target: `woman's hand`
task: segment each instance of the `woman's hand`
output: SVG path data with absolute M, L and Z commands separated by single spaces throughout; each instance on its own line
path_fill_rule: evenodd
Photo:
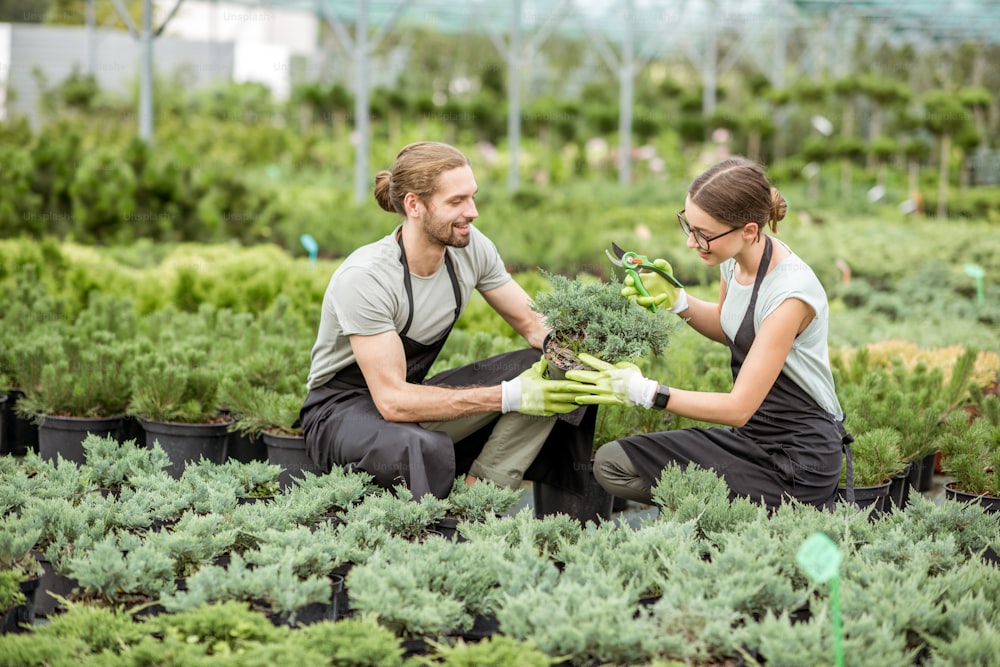
M 649 296 L 642 295 L 636 285 L 635 280 L 631 275 L 627 275 L 623 281 L 624 286 L 621 291 L 621 295 L 644 307 L 654 306 L 659 307 L 664 306 L 674 313 L 679 313 L 688 308 L 686 293 L 683 288 L 676 286 L 658 273 L 650 271 L 646 271 L 640 274 L 640 280 Z M 673 276 L 672 267 L 666 259 L 654 259 L 652 264 Z
M 578 357 L 580 361 L 597 370 L 572 370 L 565 373 L 568 379 L 593 386 L 590 392 L 577 398 L 576 403 L 583 405 L 595 404 L 616 405 L 635 405 L 646 408 L 652 407 L 658 387 L 658 383 L 643 376 L 640 369 L 634 364 L 627 362 L 611 364 L 585 353 L 579 353 Z

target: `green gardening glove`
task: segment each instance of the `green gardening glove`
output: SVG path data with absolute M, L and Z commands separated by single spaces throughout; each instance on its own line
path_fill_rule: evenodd
M 647 408 L 652 407 L 658 388 L 658 383 L 643 376 L 641 370 L 634 364 L 627 362 L 609 363 L 585 353 L 579 353 L 578 357 L 580 361 L 597 370 L 572 370 L 565 373 L 568 379 L 591 385 L 593 390 L 588 394 L 582 395 L 575 401 L 582 405 L 634 405 Z
M 676 314 L 688 308 L 686 293 L 683 288 L 677 287 L 662 276 L 652 271 L 646 271 L 639 274 L 642 284 L 649 296 L 642 295 L 636 285 L 635 278 L 630 274 L 625 277 L 623 281 L 624 286 L 621 291 L 621 295 L 644 307 L 654 306 L 659 307 L 664 306 Z M 652 264 L 673 276 L 671 264 L 664 259 L 654 259 Z
M 549 380 L 544 377 L 547 367 L 546 359 L 542 358 L 513 380 L 502 382 L 502 413 L 515 412 L 538 416 L 547 416 L 571 412 L 579 408 L 580 404 L 576 402 L 577 398 L 592 391 L 593 386 L 567 380 Z

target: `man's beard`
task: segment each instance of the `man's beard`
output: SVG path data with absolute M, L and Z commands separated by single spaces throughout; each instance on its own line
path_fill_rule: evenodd
M 444 246 L 456 247 L 460 248 L 465 247 L 469 244 L 470 236 L 466 234 L 460 234 L 456 232 L 454 220 L 447 220 L 439 219 L 432 210 L 428 209 L 424 222 L 424 232 L 430 239 Z M 465 223 L 471 225 L 471 221 Z

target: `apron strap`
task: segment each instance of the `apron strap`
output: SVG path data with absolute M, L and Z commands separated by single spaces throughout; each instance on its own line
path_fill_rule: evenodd
M 842 448 L 846 458 L 845 483 L 845 494 L 847 502 L 851 504 L 855 504 L 855 491 L 853 475 L 853 453 L 850 444 L 854 442 L 854 438 L 851 434 L 844 432 L 842 439 Z
M 397 238 L 400 249 L 400 261 L 403 267 L 404 285 L 408 300 L 409 308 L 407 320 L 403 328 L 398 334 L 402 337 L 408 333 L 414 316 L 412 284 L 401 232 Z M 455 268 L 447 248 L 444 259 L 453 291 L 456 304 L 452 326 L 460 317 L 462 310 L 462 296 Z

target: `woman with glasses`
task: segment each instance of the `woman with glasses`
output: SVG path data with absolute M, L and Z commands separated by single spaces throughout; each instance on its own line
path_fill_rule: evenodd
M 743 496 L 773 508 L 791 497 L 822 508 L 834 505 L 844 450 L 851 439 L 842 426 L 844 416 L 835 391 L 828 355 L 828 301 L 823 287 L 810 267 L 785 244 L 765 233 L 765 227 L 774 233 L 786 212 L 786 203 L 757 163 L 736 156 L 714 165 L 693 181 L 678 219 L 689 249 L 697 252 L 705 265 L 719 267 L 721 279 L 718 303 L 694 298 L 654 273 L 643 273 L 641 279 L 648 296 L 640 295 L 635 283 L 627 279 L 623 294 L 641 304 L 667 307 L 704 336 L 730 347 L 734 383 L 731 392 L 701 392 L 666 386 L 644 377 L 635 365 L 611 365 L 589 357 L 595 371 L 571 371 L 568 377 L 603 387 L 604 396 L 578 398 L 580 403 L 615 402 L 668 411 L 690 419 L 722 425 L 629 436 L 603 445 L 596 453 L 594 475 L 612 495 L 645 503 L 652 502 L 651 489 L 668 464 L 695 464 L 714 470 L 726 480 L 733 498 Z M 669 263 L 657 259 L 659 267 L 669 269 Z

